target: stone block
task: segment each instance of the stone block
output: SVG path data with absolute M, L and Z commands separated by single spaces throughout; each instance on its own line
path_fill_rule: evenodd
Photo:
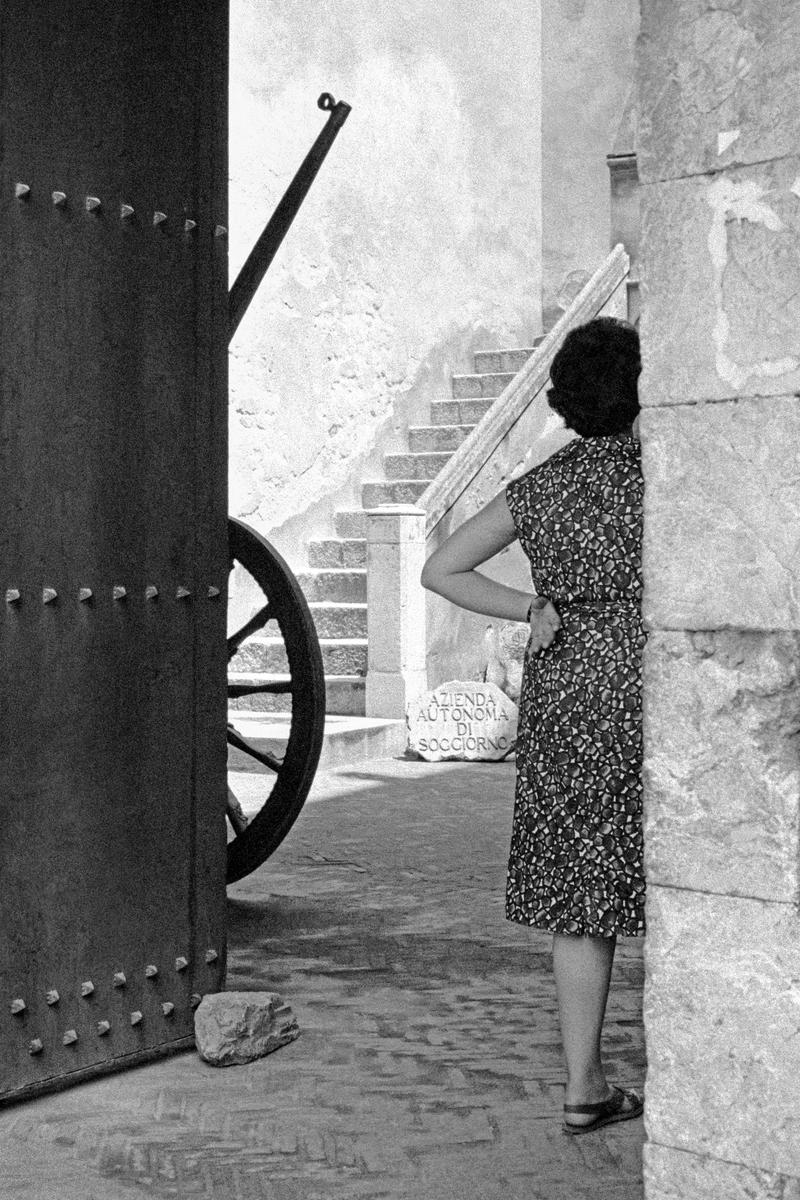
M 797 152 L 797 129 L 800 122 L 800 7 L 791 0 L 738 0 L 734 3 L 712 4 L 707 0 L 673 0 L 669 3 L 644 0 L 638 57 L 640 109 L 637 149 L 641 178 L 648 181 L 716 171 L 733 163 L 750 163 L 789 155 Z
M 409 698 L 418 694 L 427 686 L 427 674 L 424 670 L 384 671 L 370 669 L 366 679 L 365 702 L 364 710 L 368 716 L 377 716 L 401 720 L 405 713 Z
M 430 417 L 432 425 L 453 425 L 462 423 L 466 420 L 462 417 L 460 402 L 455 400 L 447 400 L 437 401 L 433 400 L 430 406 Z
M 428 481 L 408 480 L 394 480 L 373 482 L 363 484 L 361 493 L 363 507 L 368 510 L 382 506 L 394 506 L 413 505 L 420 497 L 428 486 Z
M 649 1063 L 646 1090 L 647 1133 L 652 1142 L 795 1178 L 800 1175 L 800 916 L 796 905 L 720 896 L 652 885 L 648 889 L 646 968 L 644 1011 Z
M 368 588 L 368 646 L 369 668 L 382 671 L 413 669 L 425 669 L 425 594 L 419 582 L 423 553 L 419 555 L 419 562 L 403 560 L 413 557 L 404 555 L 400 546 L 370 547 L 370 578 Z
M 482 390 L 482 376 L 477 374 L 467 374 L 463 375 L 455 374 L 452 377 L 452 394 L 453 398 L 458 400 L 470 398 L 479 398 L 484 394 Z
M 496 351 L 483 351 L 475 353 L 474 358 L 475 372 L 479 374 L 484 373 L 517 373 L 526 363 L 534 351 L 535 346 L 519 348 Z M 540 337 L 536 341 L 537 345 L 544 339 Z
M 454 451 L 459 447 L 471 430 L 469 426 L 454 425 L 456 426 L 425 426 L 409 427 L 409 448 L 414 453 Z
M 739 1163 L 734 1163 L 650 1143 L 645 1145 L 643 1153 L 645 1200 L 800 1200 L 800 1178 L 752 1169 Z
M 515 746 L 518 716 L 517 706 L 496 685 L 487 682 L 449 681 L 430 691 L 414 697 L 408 705 L 407 714 L 409 748 L 426 761 L 437 762 L 450 760 L 473 761 L 499 761 L 507 757 Z
M 648 882 L 696 890 L 793 902 L 800 891 L 800 757 L 797 738 L 800 731 L 800 634 L 762 634 L 725 631 L 716 633 L 650 633 L 645 652 L 645 865 Z
M 297 575 L 297 580 L 308 602 L 321 601 L 352 603 L 364 602 L 366 598 L 366 573 L 364 569 L 326 569 L 302 572 Z
M 337 537 L 344 538 L 360 539 L 365 537 L 367 520 L 365 511 L 361 508 L 354 510 L 338 510 L 334 516 L 334 526 Z
M 311 605 L 311 611 L 319 638 L 367 638 L 367 615 L 366 604 L 334 604 L 318 602 Z
M 447 452 L 417 452 L 415 453 L 390 454 L 384 455 L 384 469 L 388 479 L 418 479 L 430 481 L 434 479 L 447 463 L 452 455 Z
M 364 538 L 336 538 L 308 542 L 309 565 L 312 569 L 337 568 L 348 567 L 364 568 L 366 564 L 366 543 Z
M 369 514 L 367 533 L 368 554 L 367 582 L 368 638 L 368 671 L 366 701 L 368 715 L 402 718 L 408 697 L 425 685 L 425 594 L 419 581 L 425 559 L 425 513 L 412 506 L 399 506 L 393 509 L 380 509 Z
M 524 662 L 530 631 L 527 624 L 516 622 L 504 622 L 497 626 L 488 625 L 484 637 L 486 662 L 483 674 L 487 682 L 494 683 L 517 705 L 521 694 Z
M 477 424 L 486 414 L 492 406 L 492 401 L 485 399 L 471 399 L 460 402 L 460 420 L 466 424 Z
M 425 542 L 425 511 L 413 505 L 398 504 L 383 506 L 367 513 L 366 537 L 369 545 L 384 544 L 388 545 Z
M 195 1033 L 198 1052 L 204 1061 L 217 1066 L 240 1065 L 264 1056 L 296 1039 L 299 1034 L 299 1027 L 290 1007 L 280 995 L 270 992 L 225 992 L 205 995 L 195 1013 Z
M 787 394 L 800 390 L 800 294 L 796 285 L 800 274 L 800 157 L 713 175 L 642 187 L 641 282 L 643 302 L 641 322 L 644 370 L 639 389 L 644 405 L 673 405 L 738 396 Z
M 644 618 L 651 627 L 681 629 L 797 629 L 800 625 L 800 403 L 794 396 L 643 411 L 641 422 L 645 499 L 644 565 Z

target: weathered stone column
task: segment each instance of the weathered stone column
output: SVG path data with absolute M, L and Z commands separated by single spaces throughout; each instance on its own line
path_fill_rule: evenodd
M 413 506 L 383 506 L 368 513 L 367 542 L 367 605 L 368 667 L 366 683 L 366 716 L 403 718 L 407 700 L 427 687 L 426 662 L 425 594 L 420 584 L 420 576 L 425 560 L 425 512 Z
M 645 1013 L 649 1066 L 647 1093 L 646 1200 L 721 1200 L 800 1195 L 800 956 L 798 796 L 800 789 L 800 221 L 800 7 L 777 0 L 743 0 L 713 7 L 705 0 L 644 0 L 640 59 L 643 340 L 643 452 L 646 483 L 645 616 L 650 629 L 645 668 L 645 799 L 648 926 Z

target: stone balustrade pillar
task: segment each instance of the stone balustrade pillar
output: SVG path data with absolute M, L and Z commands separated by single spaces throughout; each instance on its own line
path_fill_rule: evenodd
M 408 699 L 426 689 L 426 620 L 425 593 L 419 581 L 426 555 L 425 512 L 411 505 L 382 506 L 368 512 L 367 541 L 367 603 L 368 667 L 366 683 L 366 716 L 403 718 Z

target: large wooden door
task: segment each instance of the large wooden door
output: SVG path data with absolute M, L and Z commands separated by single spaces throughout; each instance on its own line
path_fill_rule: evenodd
M 0 937 L 0 1096 L 7 1099 L 144 1058 L 187 1042 L 198 996 L 220 988 L 224 980 L 226 482 L 226 166 L 227 10 L 222 2 L 3 0 L 0 33 Z

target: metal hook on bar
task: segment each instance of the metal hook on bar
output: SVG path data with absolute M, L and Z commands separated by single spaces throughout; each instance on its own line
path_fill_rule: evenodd
M 337 103 L 329 93 L 323 93 L 318 100 L 318 107 L 329 114 L 328 119 L 305 158 L 252 250 L 229 292 L 228 313 L 228 341 L 230 342 L 239 324 L 295 217 L 339 131 L 350 113 L 352 107 L 341 100 Z

